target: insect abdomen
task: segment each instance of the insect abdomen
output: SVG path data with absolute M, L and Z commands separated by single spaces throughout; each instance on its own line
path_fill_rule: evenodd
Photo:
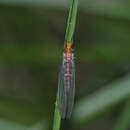
M 64 79 L 65 77 L 64 81 L 65 87 L 67 91 L 68 92 L 71 86 L 71 81 L 72 73 L 71 72 L 72 68 L 71 70 L 72 62 L 72 54 L 70 53 L 65 52 L 67 53 L 64 54 L 65 58 L 65 72 Z

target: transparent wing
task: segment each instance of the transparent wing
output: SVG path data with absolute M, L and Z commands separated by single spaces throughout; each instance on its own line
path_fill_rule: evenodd
M 58 84 L 58 102 L 60 110 L 60 112 L 62 119 L 64 119 L 66 115 L 67 104 L 67 100 L 66 89 L 64 85 L 64 78 L 65 68 L 64 57 L 63 60 L 59 75 Z
M 75 66 L 74 59 L 71 64 L 71 75 L 72 73 L 71 78 L 71 82 L 70 80 L 71 83 L 70 90 L 71 91 L 67 92 L 67 105 L 66 118 L 70 118 L 71 116 L 74 103 L 75 91 Z

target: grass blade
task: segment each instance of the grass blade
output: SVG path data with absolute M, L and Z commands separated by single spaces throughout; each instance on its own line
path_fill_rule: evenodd
M 114 128 L 112 129 L 115 130 L 128 130 L 130 125 L 129 122 L 130 124 L 129 120 L 130 122 L 130 101 L 128 101 L 125 106 L 123 111 L 116 124 Z M 128 100 L 129 100 L 129 99 L 128 98 Z
M 65 44 L 69 42 L 72 43 L 74 33 L 75 29 L 76 20 L 77 12 L 78 4 L 78 0 L 72 0 L 72 5 L 70 9 L 68 20 L 66 32 L 65 39 Z
M 85 122 L 95 117 L 103 112 L 107 111 L 111 106 L 115 105 L 125 99 L 129 97 L 130 91 L 130 75 L 127 75 L 127 76 L 120 80 L 115 82 L 115 83 L 109 85 L 95 93 L 83 99 L 78 103 L 74 112 L 74 115 L 75 123 L 79 123 Z
M 59 111 L 58 103 L 56 99 L 56 104 L 55 104 L 54 125 L 53 125 L 53 130 L 60 130 L 60 124 L 61 124 L 61 116 L 60 116 L 60 111 Z M 57 98 L 58 99 L 58 98 Z

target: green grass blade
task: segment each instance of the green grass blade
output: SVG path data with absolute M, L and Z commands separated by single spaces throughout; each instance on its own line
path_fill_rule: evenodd
M 77 12 L 78 4 L 78 0 L 72 0 L 72 5 L 70 9 L 68 20 L 66 33 L 65 38 L 65 44 L 68 42 L 72 43 L 74 33 L 75 29 L 76 20 Z
M 95 93 L 85 98 L 80 101 L 79 102 L 76 106 L 76 108 L 74 112 L 74 119 L 75 123 L 79 123 L 85 122 L 91 119 L 92 119 L 98 115 L 108 110 L 109 110 L 109 108 L 115 105 L 128 97 L 129 97 L 130 93 L 130 75 L 129 75 L 125 77 L 124 78 L 119 80 L 114 83 L 109 85 Z
M 19 122 L 8 121 L 10 120 L 5 120 L 1 119 L 0 122 L 0 130 L 25 130 L 27 127 L 23 125 L 18 123 Z
M 60 130 L 61 118 L 58 104 L 58 98 L 57 98 L 55 106 L 55 110 L 54 119 L 53 130 Z
M 128 101 L 125 106 L 123 111 L 116 124 L 114 128 L 112 129 L 115 130 L 128 130 L 130 125 L 130 101 Z M 129 98 L 128 100 L 130 100 Z
M 23 130 L 48 130 L 48 122 L 46 120 L 42 120 L 38 122 L 30 127 L 26 129 Z

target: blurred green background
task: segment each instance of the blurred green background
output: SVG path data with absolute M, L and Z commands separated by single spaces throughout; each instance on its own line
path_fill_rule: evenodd
M 53 125 L 53 119 L 57 86 L 58 75 L 63 49 L 64 38 L 67 21 L 70 2 L 69 0 L 55 0 L 51 1 L 47 0 L 0 0 L 0 130 L 51 130 Z M 76 64 L 76 96 L 74 109 L 72 118 L 69 120 L 62 121 L 62 130 L 126 130 L 130 128 L 129 124 L 130 116 L 130 103 L 129 99 L 130 89 L 130 15 L 130 0 L 79 0 L 79 7 L 74 42 L 74 48 Z

